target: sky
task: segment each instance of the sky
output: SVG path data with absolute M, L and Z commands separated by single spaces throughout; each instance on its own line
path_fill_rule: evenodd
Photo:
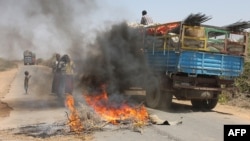
M 0 57 L 11 59 L 22 59 L 22 52 L 27 49 L 37 52 L 37 58 L 47 58 L 56 52 L 60 53 L 73 52 L 77 52 L 76 50 L 72 50 L 72 48 L 77 46 L 79 48 L 85 43 L 93 41 L 97 34 L 110 28 L 110 25 L 124 21 L 131 23 L 139 23 L 140 21 L 142 10 L 147 10 L 149 16 L 151 16 L 156 23 L 163 23 L 184 20 L 190 13 L 202 13 L 213 18 L 205 23 L 208 24 L 222 26 L 236 22 L 240 20 L 246 21 L 250 21 L 250 0 L 244 0 L 237 1 L 233 0 L 211 0 L 207 1 L 195 0 L 188 1 L 180 0 L 181 1 L 159 0 L 155 1 L 151 0 L 0 0 Z
M 110 15 L 110 19 L 113 15 L 115 17 L 119 16 L 130 21 L 136 22 L 140 22 L 141 12 L 143 10 L 147 10 L 148 14 L 155 20 L 153 21 L 161 23 L 181 20 L 188 16 L 189 14 L 194 13 L 198 13 L 200 12 L 207 15 L 213 18 L 207 23 L 218 25 L 225 25 L 241 20 L 245 20 L 250 21 L 250 0 L 242 0 L 238 1 L 234 0 L 191 0 L 190 1 L 182 0 L 177 1 L 175 0 L 155 0 L 157 1 L 149 0 L 135 0 L 137 1 L 129 0 L 106 0 L 110 8 L 110 10 L 113 10 L 114 14 Z

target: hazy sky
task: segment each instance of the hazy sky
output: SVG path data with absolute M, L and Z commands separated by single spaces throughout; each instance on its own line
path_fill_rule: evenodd
M 250 21 L 250 0 L 242 0 L 238 1 L 234 0 L 211 0 L 207 1 L 195 0 L 188 1 L 152 0 L 0 0 L 0 57 L 12 59 L 22 59 L 22 52 L 27 49 L 31 50 L 37 53 L 38 58 L 48 58 L 54 53 L 78 52 L 72 48 L 82 48 L 86 42 L 91 42 L 96 34 L 110 26 L 111 24 L 123 21 L 139 23 L 140 21 L 142 10 L 147 10 L 149 15 L 153 18 L 154 22 L 158 23 L 176 21 L 182 20 L 192 13 L 196 13 L 200 12 L 212 17 L 212 19 L 205 24 L 210 24 L 222 26 L 241 20 Z
M 147 10 L 149 15 L 153 18 L 155 22 L 161 22 L 159 23 L 165 22 L 182 20 L 191 13 L 196 13 L 200 12 L 213 17 L 208 23 L 211 24 L 222 25 L 226 25 L 235 22 L 239 20 L 245 20 L 250 21 L 250 0 L 242 0 L 238 1 L 234 0 L 192 0 L 188 1 L 184 0 L 177 0 L 179 1 L 173 0 L 135 0 L 137 1 L 129 0 L 99 0 L 99 1 L 107 1 L 107 5 L 114 8 L 110 8 L 110 10 L 114 10 L 114 14 L 110 18 L 113 16 L 119 16 L 127 19 L 133 21 L 140 22 L 141 10 Z M 104 2 L 103 2 L 103 6 L 105 6 Z

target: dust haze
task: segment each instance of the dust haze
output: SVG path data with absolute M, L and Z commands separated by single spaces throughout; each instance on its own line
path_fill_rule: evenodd
M 23 51 L 28 49 L 36 53 L 37 58 L 49 59 L 54 53 L 67 54 L 75 61 L 77 68 L 77 75 L 81 86 L 83 85 L 94 88 L 103 83 L 108 84 L 109 90 L 113 93 L 120 93 L 127 88 L 131 86 L 141 85 L 140 83 L 147 79 L 148 73 L 148 69 L 144 61 L 143 55 L 141 51 L 142 45 L 138 37 L 138 32 L 128 27 L 125 20 L 114 22 L 108 20 L 102 23 L 96 19 L 103 14 L 99 11 L 100 7 L 97 3 L 97 0 L 76 0 L 72 1 L 66 0 L 7 0 L 0 0 L 1 17 L 0 24 L 0 46 L 0 57 L 11 59 L 22 59 Z M 103 10 L 109 11 L 109 7 Z
M 94 16 L 99 14 L 97 9 L 99 8 L 95 1 L 96 0 L 87 1 L 89 0 L 76 0 L 72 1 L 64 0 L 21 0 L 23 1 L 15 0 L 0 0 L 0 17 L 1 15 L 0 24 L 0 46 L 1 44 L 0 53 L 0 57 L 10 59 L 22 59 L 22 55 L 23 51 L 28 49 L 36 53 L 37 58 L 41 58 L 46 59 L 50 58 L 55 52 L 63 54 L 71 54 L 79 51 L 75 51 L 75 48 L 83 48 L 86 42 L 92 35 L 93 31 L 90 25 L 94 24 Z

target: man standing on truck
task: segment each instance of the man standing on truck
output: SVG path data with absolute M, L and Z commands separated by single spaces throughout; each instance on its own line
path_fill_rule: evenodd
M 147 15 L 147 11 L 145 10 L 142 11 L 141 24 L 146 25 L 152 24 L 153 22 L 152 18 Z

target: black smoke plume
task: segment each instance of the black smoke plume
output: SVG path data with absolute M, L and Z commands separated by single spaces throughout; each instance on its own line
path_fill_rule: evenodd
M 95 90 L 99 88 L 103 84 L 107 85 L 107 89 L 109 94 L 116 93 L 121 93 L 130 87 L 138 86 L 142 86 L 142 83 L 149 72 L 144 57 L 142 50 L 143 47 L 141 38 L 142 36 L 138 30 L 128 27 L 126 23 L 125 22 L 111 26 L 111 29 L 102 33 L 98 34 L 95 43 L 90 46 L 90 47 L 96 54 L 89 57 L 85 59 L 82 78 L 81 79 L 81 85 L 86 86 L 90 90 Z

